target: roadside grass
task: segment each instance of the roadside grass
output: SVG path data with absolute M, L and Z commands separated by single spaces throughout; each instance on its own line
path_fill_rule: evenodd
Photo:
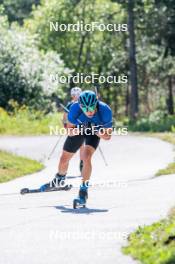
M 11 102 L 12 111 L 10 112 L 5 111 L 3 108 L 0 108 L 0 135 L 37 135 L 50 134 L 50 126 L 54 127 L 54 131 L 56 131 L 56 126 L 58 129 L 62 127 L 62 113 L 57 113 L 57 112 L 45 115 L 43 112 L 29 109 L 27 106 L 20 106 L 15 102 Z M 26 158 L 15 155 L 4 151 L 0 151 L 0 183 L 6 182 L 16 178 L 24 175 L 33 173 L 40 170 L 44 168 L 42 164 L 36 161 Z
M 173 162 L 169 164 L 168 165 L 165 169 L 161 169 L 157 172 L 155 176 L 167 175 L 171 174 L 175 174 L 175 162 Z
M 138 260 L 145 264 L 175 264 L 175 210 L 173 209 L 167 219 L 158 222 L 148 226 L 140 227 L 134 232 L 130 234 L 128 240 L 130 244 L 122 249 L 123 253 L 128 255 L 132 255 L 133 258 Z
M 139 227 L 136 231 L 130 234 L 128 238 L 128 245 L 122 248 L 123 253 L 127 255 L 131 255 L 135 259 L 139 261 L 144 264 L 175 264 L 175 208 L 173 208 L 167 218 L 159 221 L 148 226 Z M 157 137 L 170 143 L 175 145 L 175 133 L 156 133 L 148 134 L 152 136 Z M 175 173 L 175 162 L 168 165 L 167 168 L 159 170 L 156 175 L 159 175 Z
M 166 132 L 162 133 L 152 133 L 149 135 L 156 137 L 157 137 L 163 140 L 175 145 L 175 131 L 174 133 L 172 132 Z
M 26 158 L 22 157 L 9 153 L 5 151 L 0 151 L 0 183 L 6 182 L 16 178 L 24 175 L 33 173 L 40 170 L 44 168 L 43 164 L 40 163 L 36 161 Z
M 172 133 L 168 132 L 166 133 L 155 133 L 150 135 L 156 137 L 157 137 L 174 145 L 175 148 L 175 133 Z M 167 168 L 161 169 L 157 172 L 155 176 L 158 176 L 171 174 L 175 174 L 175 161 L 171 163 L 166 167 Z
M 22 108 L 16 109 L 13 113 L 9 113 L 4 110 L 5 109 L 0 108 L 0 135 L 38 135 L 49 134 L 50 132 L 50 126 L 61 128 L 62 126 L 62 113 L 57 113 L 57 112 L 50 114 L 45 115 L 43 112 L 31 110 L 24 106 L 20 107 Z
M 146 133 L 135 133 L 133 134 L 140 136 L 138 135 L 151 137 L 149 136 L 153 137 L 158 138 L 164 141 L 169 142 L 169 143 L 174 145 L 174 151 L 175 149 L 175 133 L 173 132 L 169 132 L 153 133 L 148 132 Z M 173 163 L 168 164 L 166 168 L 163 168 L 157 171 L 158 172 L 154 175 L 157 176 L 172 174 L 175 174 L 175 158 Z

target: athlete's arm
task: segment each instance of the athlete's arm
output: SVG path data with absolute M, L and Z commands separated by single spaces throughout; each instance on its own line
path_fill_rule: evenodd
M 65 111 L 63 115 L 63 120 L 62 121 L 65 128 L 67 127 L 67 113 Z
M 112 126 L 112 113 L 111 109 L 108 105 L 104 105 L 106 106 L 102 109 L 101 116 L 103 123 L 102 127 L 100 128 L 96 134 L 99 137 L 105 140 L 109 140 L 111 139 L 112 131 L 113 131 Z
M 67 128 L 68 118 L 68 112 L 64 111 L 63 118 L 62 122 L 63 120 L 63 123 L 64 127 Z M 74 103 L 70 102 L 66 105 L 66 109 L 68 109 L 69 110 L 71 106 L 71 105 Z
M 78 103 L 74 103 L 70 108 L 68 115 L 68 122 L 75 126 L 80 125 L 80 122 L 78 120 L 79 112 L 81 111 L 79 106 Z
M 79 127 L 78 129 L 77 125 L 81 125 L 80 124 L 77 119 L 77 118 L 79 111 L 79 107 L 78 103 L 74 103 L 70 108 L 68 115 L 67 131 L 69 136 L 75 136 L 79 134 Z

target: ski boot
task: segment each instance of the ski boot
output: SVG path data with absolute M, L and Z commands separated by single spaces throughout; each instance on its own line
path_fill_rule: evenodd
M 83 166 L 83 160 L 80 160 L 79 168 L 80 172 L 82 172 Z
M 62 189 L 60 188 L 66 189 L 67 185 L 65 185 L 65 175 L 60 175 L 58 172 L 55 176 L 55 178 L 50 182 L 45 184 L 40 187 L 40 192 L 55 191 L 53 190 Z
M 88 198 L 88 188 L 87 186 L 83 184 L 83 185 L 80 186 L 79 194 L 78 198 L 77 198 L 73 200 L 73 208 L 75 209 L 83 207 L 84 209 L 86 206 L 86 202 Z

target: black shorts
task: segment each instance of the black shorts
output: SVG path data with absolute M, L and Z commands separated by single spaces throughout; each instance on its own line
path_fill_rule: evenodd
M 64 150 L 68 152 L 75 153 L 83 144 L 91 146 L 95 149 L 98 147 L 100 140 L 100 138 L 96 135 L 76 135 L 78 136 L 74 136 L 70 137 L 70 136 L 67 137 L 63 147 L 63 151 Z

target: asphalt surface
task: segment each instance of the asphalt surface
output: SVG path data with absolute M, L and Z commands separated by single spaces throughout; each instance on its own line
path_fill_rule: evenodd
M 93 157 L 93 170 L 87 208 L 72 210 L 72 201 L 77 195 L 81 178 L 78 167 L 79 157 L 78 152 L 70 163 L 67 182 L 73 184 L 74 188 L 70 191 L 30 194 L 22 196 L 18 193 L 22 187 L 35 188 L 53 178 L 57 168 L 57 162 L 60 155 L 64 139 L 62 138 L 52 158 L 48 162 L 47 158 L 58 138 L 45 136 L 37 137 L 0 137 L 0 148 L 25 156 L 44 161 L 46 167 L 43 171 L 17 179 L 7 183 L 0 184 L 0 264 L 54 264 L 58 263 L 67 264 L 89 263 L 94 264 L 125 264 L 136 263 L 131 258 L 121 253 L 121 247 L 127 243 L 127 235 L 140 225 L 149 224 L 161 218 L 165 217 L 168 211 L 175 203 L 175 175 L 153 177 L 157 170 L 164 167 L 174 159 L 173 147 L 169 144 L 158 139 L 130 135 L 132 136 L 114 136 L 111 141 L 101 141 L 101 146 L 109 166 L 105 165 L 98 149 Z

